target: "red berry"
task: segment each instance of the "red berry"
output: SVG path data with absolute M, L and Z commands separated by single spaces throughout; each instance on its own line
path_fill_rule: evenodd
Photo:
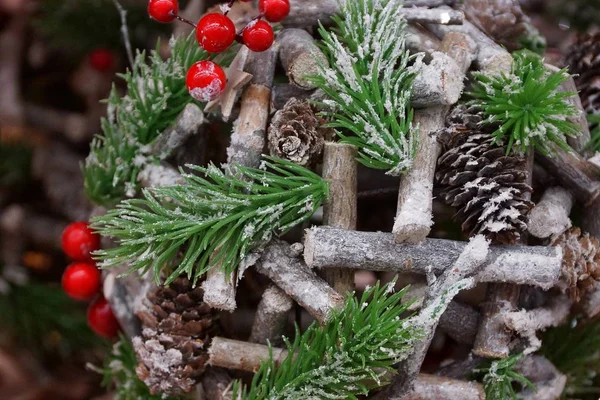
M 119 323 L 115 317 L 109 304 L 103 296 L 100 296 L 91 303 L 87 311 L 87 320 L 90 327 L 96 334 L 108 338 L 112 338 L 116 337 L 120 329 Z
M 249 49 L 255 52 L 261 52 L 267 50 L 272 46 L 274 39 L 274 33 L 270 24 L 265 21 L 260 20 L 255 22 L 251 22 L 243 31 L 243 42 Z
M 151 18 L 159 22 L 164 23 L 168 23 L 172 22 L 175 18 L 178 12 L 178 0 L 150 0 L 148 4 L 148 12 Z
M 100 48 L 92 51 L 89 56 L 89 60 L 92 67 L 96 70 L 100 72 L 106 72 L 112 69 L 114 65 L 114 56 L 112 51 L 105 49 Z
M 236 30 L 233 21 L 228 17 L 222 14 L 214 13 L 210 13 L 202 17 L 197 24 L 196 33 L 197 42 L 208 52 L 213 53 L 218 53 L 225 50 L 234 42 L 236 35 Z
M 259 0 L 259 8 L 260 12 L 264 15 L 267 20 L 271 22 L 278 22 L 282 20 L 289 14 L 290 10 L 290 5 L 289 0 Z
M 65 270 L 62 277 L 62 287 L 67 294 L 74 299 L 79 300 L 89 300 L 97 294 L 100 289 L 101 281 L 101 275 L 96 266 L 90 263 L 76 262 L 69 265 Z
M 100 236 L 91 231 L 87 223 L 79 221 L 80 222 L 74 222 L 68 225 L 62 234 L 62 248 L 66 255 L 71 258 L 78 261 L 87 261 L 91 260 L 91 252 L 100 249 Z
M 221 94 L 225 87 L 227 79 L 224 71 L 219 65 L 211 61 L 199 61 L 192 65 L 188 71 L 186 77 L 186 84 L 190 95 L 198 101 L 205 102 L 213 100 Z

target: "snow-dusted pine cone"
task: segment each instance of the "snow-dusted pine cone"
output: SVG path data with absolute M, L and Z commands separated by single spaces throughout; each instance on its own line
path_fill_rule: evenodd
M 569 73 L 576 74 L 574 78 L 579 92 L 584 109 L 589 113 L 600 114 L 600 33 L 593 35 L 586 34 L 578 36 L 576 43 L 571 46 L 569 52 L 565 58 L 565 64 L 569 66 Z
M 600 280 L 600 242 L 597 238 L 586 233 L 582 233 L 579 228 L 575 227 L 568 230 L 555 241 L 553 245 L 562 247 L 564 253 L 562 271 L 562 280 L 567 284 L 569 293 L 572 298 L 577 301 L 584 297 L 586 293 L 594 287 L 596 281 Z
M 142 324 L 142 337 L 135 337 L 133 342 L 139 363 L 136 371 L 138 376 L 150 389 L 152 393 L 163 393 L 169 395 L 180 395 L 191 391 L 204 371 L 208 358 L 207 349 L 216 327 L 214 320 L 215 312 L 203 302 L 203 291 L 200 287 L 193 288 L 187 278 L 178 278 L 168 287 L 158 287 L 147 295 L 143 311 L 137 312 Z
M 469 20 L 481 30 L 488 34 L 491 38 L 511 51 L 517 50 L 524 47 L 532 49 L 545 45 L 543 37 L 537 31 L 533 26 L 528 16 L 524 13 L 518 0 L 464 0 L 462 9 Z M 533 43 L 537 41 L 541 41 L 538 43 Z
M 273 118 L 268 131 L 268 138 L 270 154 L 274 156 L 289 160 L 303 166 L 314 164 L 321 155 L 323 150 L 325 129 L 321 128 L 322 122 L 315 114 L 308 101 L 291 98 L 285 105 L 283 109 L 277 111 Z
M 533 189 L 527 184 L 526 159 L 515 155 L 507 156 L 505 148 L 492 144 L 493 136 L 479 124 L 482 118 L 462 105 L 455 108 L 448 118 L 448 127 L 441 133 L 446 149 L 439 159 L 436 175 L 436 183 L 440 191 L 438 196 L 448 204 L 458 209 L 455 218 L 461 222 L 463 231 L 471 235 L 483 234 L 495 243 L 514 243 L 527 228 L 527 215 L 533 205 L 525 195 Z

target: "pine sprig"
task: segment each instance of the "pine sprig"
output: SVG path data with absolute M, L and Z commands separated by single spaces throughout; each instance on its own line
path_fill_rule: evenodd
M 101 266 L 107 268 L 124 263 L 130 265 L 132 270 L 147 270 L 152 269 L 157 283 L 164 268 L 175 267 L 167 278 L 166 285 L 184 273 L 195 282 L 210 269 L 218 266 L 228 275 L 234 273 L 239 264 L 253 249 L 269 240 L 273 234 L 283 234 L 312 215 L 328 195 L 328 184 L 316 174 L 289 161 L 270 157 L 265 159 L 261 169 L 233 165 L 229 175 L 212 165 L 207 168 L 187 166 L 204 177 L 191 174 L 182 174 L 186 184 L 143 190 L 144 199 L 126 200 L 105 215 L 94 219 L 91 227 L 103 235 L 115 238 L 120 246 L 96 252 L 96 258 L 102 261 Z M 172 265 L 181 250 L 182 256 L 177 267 Z
M 147 65 L 145 53 L 138 53 L 133 70 L 119 76 L 126 81 L 127 95 L 120 97 L 114 87 L 108 100 L 108 118 L 102 120 L 102 135 L 98 135 L 92 142 L 90 152 L 84 167 L 84 184 L 86 193 L 91 200 L 101 205 L 112 206 L 126 196 L 133 197 L 138 190 L 137 175 L 145 164 L 155 162 L 155 157 L 150 154 L 150 145 L 162 131 L 174 123 L 177 117 L 187 104 L 194 101 L 188 93 L 185 83 L 185 75 L 188 68 L 195 62 L 208 58 L 208 54 L 198 44 L 191 34 L 188 38 L 178 38 L 171 41 L 172 55 L 168 60 L 162 60 L 157 49 L 150 55 Z M 230 57 L 228 53 L 222 56 L 226 59 Z
M 283 400 L 326 399 L 356 399 L 360 395 L 366 395 L 370 390 L 387 384 L 384 379 L 385 374 L 393 371 L 392 366 L 405 358 L 409 353 L 415 340 L 420 339 L 420 333 L 406 324 L 406 319 L 399 318 L 406 310 L 407 305 L 401 305 L 401 299 L 405 294 L 405 290 L 390 295 L 395 282 L 382 286 L 378 285 L 365 291 L 361 298 L 349 297 L 343 310 L 335 313 L 323 327 L 314 322 L 303 334 L 296 330 L 296 336 L 293 342 L 286 341 L 288 355 L 278 367 L 272 357 L 262 364 L 249 387 L 241 389 L 239 382 L 234 389 L 234 398 L 246 400 L 279 399 Z
M 115 387 L 115 400 L 184 400 L 184 398 L 165 396 L 161 394 L 152 395 L 145 383 L 140 380 L 136 373 L 136 368 L 138 363 L 132 343 L 126 337 L 121 336 L 119 341 L 114 344 L 112 352 L 106 358 L 103 368 L 99 370 L 103 375 L 102 385 L 105 387 Z
M 412 124 L 413 111 L 410 107 L 411 90 L 417 68 L 408 65 L 416 59 L 405 48 L 405 33 L 406 23 L 401 14 L 401 2 L 386 0 L 351 0 L 343 3 L 339 16 L 332 17 L 336 27 L 331 33 L 321 25 L 319 31 L 323 39 L 323 51 L 329 57 L 330 67 L 322 66 L 322 74 L 314 78 L 316 85 L 326 93 L 329 99 L 324 101 L 326 108 L 330 110 L 324 113 L 333 121 L 328 126 L 338 129 L 337 133 L 343 142 L 355 145 L 359 150 L 359 162 L 368 167 L 387 170 L 389 175 L 399 175 L 410 168 L 417 146 L 417 133 Z
M 567 383 L 562 398 L 567 399 L 575 399 L 590 398 L 597 399 L 600 394 L 600 381 L 599 377 L 600 363 L 600 321 L 596 320 L 590 321 L 579 321 L 574 318 L 568 323 L 548 330 L 544 333 L 541 351 L 544 356 L 555 365 L 557 369 L 567 376 Z
M 474 373 L 483 375 L 483 383 L 486 396 L 486 400 L 505 400 L 509 399 L 518 400 L 517 394 L 512 384 L 518 383 L 524 387 L 527 386 L 536 391 L 535 386 L 525 377 L 515 370 L 517 362 L 522 358 L 523 354 L 516 354 L 504 359 L 496 360 L 492 361 L 490 365 L 475 370 Z
M 570 77 L 565 69 L 553 73 L 548 72 L 542 60 L 537 54 L 527 51 L 513 53 L 515 59 L 511 73 L 489 76 L 483 73 L 474 73 L 475 80 L 470 95 L 472 99 L 470 104 L 482 109 L 486 117 L 483 123 L 499 125 L 493 134 L 498 145 L 507 144 L 507 154 L 513 149 L 524 153 L 532 145 L 543 154 L 552 154 L 552 143 L 567 151 L 571 150 L 565 140 L 564 136 L 577 136 L 579 131 L 576 125 L 566 120 L 570 116 L 575 116 L 577 112 L 574 106 L 565 100 L 577 93 L 558 91 L 560 85 Z
M 587 147 L 595 151 L 600 151 L 600 114 L 588 114 L 587 119 L 590 129 L 591 139 Z

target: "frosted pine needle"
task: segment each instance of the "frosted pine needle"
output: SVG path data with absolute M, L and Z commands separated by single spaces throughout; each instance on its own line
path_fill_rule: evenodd
M 117 247 L 100 251 L 95 254 L 96 259 L 101 261 L 100 267 L 110 268 L 120 264 L 128 264 L 131 270 L 153 270 L 155 280 L 159 283 L 163 271 L 169 271 L 166 285 L 182 274 L 195 282 L 211 268 L 218 267 L 228 275 L 234 274 L 241 261 L 258 246 L 266 242 L 275 234 L 283 234 L 310 217 L 322 203 L 328 193 L 328 183 L 309 170 L 285 160 L 267 157 L 264 162 L 265 170 L 233 165 L 229 175 L 212 165 L 207 168 L 187 165 L 193 171 L 202 175 L 182 174 L 186 184 L 142 190 L 144 199 L 133 199 L 124 201 L 104 216 L 93 219 L 92 227 L 102 235 L 114 238 L 119 243 Z
M 399 175 L 410 168 L 417 147 L 416 130 L 411 124 L 413 114 L 410 104 L 412 84 L 421 59 L 410 56 L 405 47 L 405 34 L 406 22 L 401 14 L 401 2 L 386 0 L 349 0 L 341 7 L 340 16 L 332 17 L 337 27 L 332 33 L 321 26 L 319 31 L 323 38 L 323 51 L 328 56 L 331 66 L 323 66 L 321 75 L 314 78 L 316 85 L 325 91 L 329 98 L 324 104 L 331 111 L 325 112 L 332 121 L 329 126 L 338 129 L 337 133 L 344 142 L 356 145 L 359 149 L 359 161 L 368 167 L 387 170 L 389 175 Z
M 323 328 L 315 322 L 302 334 L 297 329 L 294 343 L 286 340 L 288 355 L 278 367 L 272 358 L 262 363 L 249 388 L 240 388 L 238 384 L 234 391 L 234 398 L 244 400 L 358 399 L 356 396 L 365 395 L 372 389 L 383 386 L 388 383 L 383 379 L 385 374 L 393 371 L 392 365 L 406 358 L 412 348 L 414 341 L 420 338 L 419 330 L 404 326 L 405 320 L 398 316 L 405 312 L 407 306 L 400 304 L 406 290 L 391 294 L 390 285 L 394 285 L 395 281 L 383 286 L 377 285 L 365 291 L 361 298 L 350 296 L 346 302 L 345 308 L 339 312 L 335 312 Z
M 577 93 L 559 91 L 559 86 L 570 77 L 565 69 L 550 74 L 539 55 L 526 51 L 514 53 L 515 60 L 511 73 L 491 76 L 475 72 L 475 80 L 471 94 L 473 99 L 470 104 L 482 109 L 486 117 L 483 123 L 497 125 L 497 129 L 493 133 L 496 144 L 507 144 L 507 155 L 513 148 L 523 153 L 531 146 L 545 154 L 552 153 L 552 144 L 555 144 L 567 151 L 571 150 L 565 140 L 565 136 L 577 136 L 579 131 L 576 125 L 566 119 L 577 114 L 575 107 L 566 100 Z

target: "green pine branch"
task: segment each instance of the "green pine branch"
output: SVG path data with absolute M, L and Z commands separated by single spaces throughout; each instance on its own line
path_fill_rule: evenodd
M 482 381 L 484 386 L 484 390 L 486 395 L 486 400 L 506 400 L 510 399 L 517 400 L 518 398 L 513 384 L 519 384 L 523 387 L 527 386 L 536 391 L 535 386 L 525 377 L 516 371 L 516 365 L 523 356 L 522 354 L 516 354 L 504 359 L 491 361 L 489 365 L 479 368 L 473 372 L 477 375 L 483 375 Z
M 343 3 L 339 16 L 332 17 L 336 27 L 330 32 L 321 25 L 319 31 L 323 39 L 323 50 L 329 59 L 330 66 L 323 66 L 321 75 L 313 78 L 316 85 L 326 93 L 329 99 L 324 101 L 327 110 L 324 114 L 332 120 L 329 126 L 335 128 L 342 141 L 357 146 L 359 150 L 359 162 L 368 167 L 387 170 L 389 175 L 399 175 L 409 169 L 417 149 L 417 132 L 411 123 L 413 114 L 410 104 L 411 92 L 416 68 L 409 66 L 416 59 L 405 49 L 405 33 L 406 23 L 401 14 L 401 2 L 386 0 L 351 0 Z
M 402 360 L 409 354 L 415 341 L 422 335 L 406 323 L 407 320 L 400 317 L 408 308 L 400 303 L 406 289 L 391 295 L 395 282 L 380 287 L 379 283 L 365 292 L 360 299 L 350 295 L 342 311 L 334 312 L 329 321 L 323 327 L 314 322 L 303 334 L 296 330 L 296 339 L 292 342 L 286 341 L 288 354 L 279 367 L 272 358 L 265 361 L 255 375 L 250 386 L 242 388 L 239 382 L 234 389 L 234 398 L 246 400 L 278 399 L 286 400 L 323 399 L 354 399 L 388 383 L 384 376 L 394 371 L 393 365 Z
M 600 114 L 588 114 L 587 119 L 590 129 L 591 139 L 587 147 L 594 151 L 600 151 Z
M 133 197 L 138 190 L 137 175 L 145 164 L 157 161 L 155 156 L 150 153 L 150 145 L 162 131 L 173 124 L 180 113 L 187 104 L 194 101 L 188 93 L 185 83 L 185 76 L 188 69 L 195 62 L 208 58 L 208 54 L 198 46 L 194 36 L 190 34 L 189 38 L 178 38 L 171 41 L 172 55 L 168 60 L 162 60 L 157 49 L 151 54 L 148 65 L 144 52 L 138 53 L 133 70 L 119 76 L 125 80 L 127 87 L 127 95 L 120 97 L 114 87 L 108 100 L 108 118 L 102 120 L 102 135 L 98 135 L 93 141 L 83 169 L 85 190 L 89 198 L 96 203 L 110 207 L 126 196 Z M 226 64 L 232 53 L 224 53 L 222 63 Z
M 256 247 L 268 241 L 273 234 L 283 234 L 312 215 L 328 195 L 328 184 L 313 172 L 289 161 L 268 157 L 259 169 L 231 165 L 230 174 L 226 174 L 211 164 L 208 168 L 188 166 L 194 171 L 203 175 L 183 174 L 185 185 L 147 189 L 143 190 L 144 199 L 133 199 L 124 201 L 104 216 L 93 219 L 92 228 L 104 236 L 113 237 L 118 243 L 118 247 L 99 251 L 94 255 L 102 267 L 109 268 L 123 263 L 130 265 L 131 270 L 153 270 L 156 281 L 160 281 L 161 271 L 174 268 L 166 280 L 166 285 L 184 273 L 195 282 L 210 269 L 218 266 L 228 275 L 233 274 L 242 260 Z
M 576 125 L 566 120 L 570 116 L 576 116 L 577 110 L 565 99 L 577 94 L 572 92 L 560 92 L 558 87 L 570 77 L 565 69 L 555 73 L 548 72 L 540 56 L 528 51 L 513 52 L 515 59 L 511 73 L 489 76 L 483 73 L 474 73 L 475 80 L 472 88 L 470 104 L 482 109 L 486 117 L 483 124 L 491 124 L 499 126 L 493 133 L 496 143 L 507 146 L 507 154 L 513 149 L 524 153 L 531 145 L 544 154 L 552 154 L 552 143 L 567 151 L 571 150 L 564 138 L 566 136 L 577 136 L 580 132 Z
M 567 382 L 561 398 L 568 399 L 597 399 L 600 394 L 600 352 L 596 351 L 600 348 L 600 320 L 581 321 L 575 318 L 565 324 L 547 330 L 543 336 L 541 352 L 545 357 L 555 365 L 557 369 L 567 376 Z
M 136 368 L 138 363 L 133 346 L 130 340 L 122 335 L 119 341 L 113 347 L 112 351 L 105 360 L 103 368 L 99 370 L 103 375 L 102 385 L 105 387 L 115 387 L 115 400 L 184 400 L 184 398 L 176 397 L 168 397 L 161 394 L 152 395 L 145 383 L 140 380 L 136 373 Z

